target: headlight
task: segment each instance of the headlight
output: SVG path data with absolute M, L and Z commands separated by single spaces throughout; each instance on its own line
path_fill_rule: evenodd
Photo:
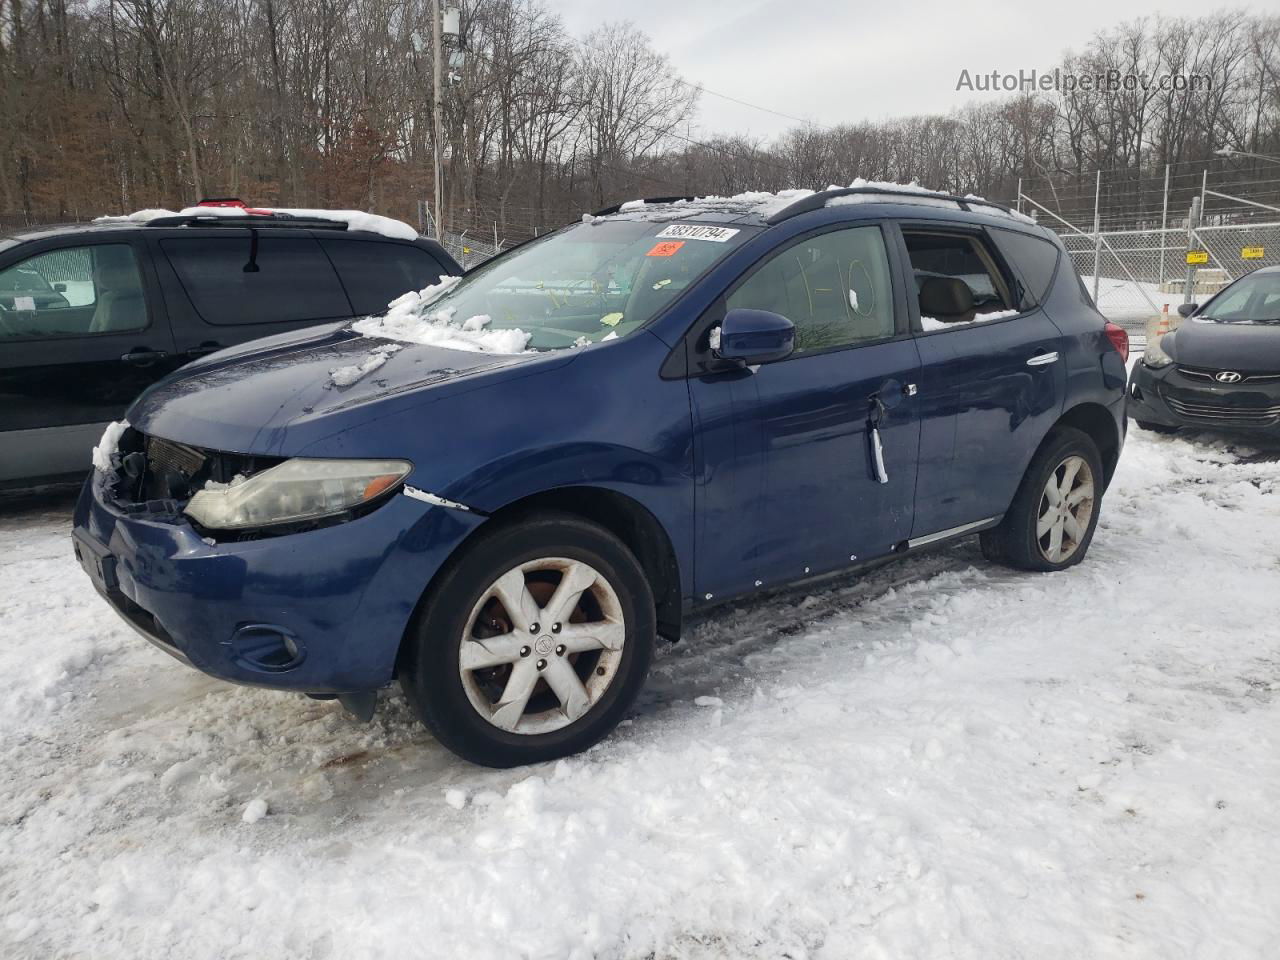
M 1166 366 L 1173 362 L 1171 357 L 1162 349 L 1161 343 L 1165 335 L 1149 337 L 1146 345 L 1143 361 L 1148 367 L 1159 369 Z
M 411 470 L 411 463 L 395 460 L 327 460 L 298 458 L 290 460 L 232 484 L 208 484 L 190 498 L 184 512 L 202 526 L 210 529 L 233 530 L 300 522 L 337 515 L 375 499 L 398 485 Z

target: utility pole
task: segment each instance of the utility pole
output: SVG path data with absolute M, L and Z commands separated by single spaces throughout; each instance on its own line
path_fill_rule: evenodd
M 443 244 L 444 238 L 443 177 L 442 153 L 443 149 L 443 72 L 442 67 L 443 55 L 442 26 L 440 0 L 432 0 L 433 74 L 433 116 L 435 148 L 434 153 L 434 193 L 437 240 Z

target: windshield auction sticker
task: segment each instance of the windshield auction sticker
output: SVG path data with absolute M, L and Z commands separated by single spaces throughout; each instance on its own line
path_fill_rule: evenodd
M 701 240 L 713 242 L 725 242 L 740 231 L 736 229 L 704 225 L 686 224 L 673 224 L 665 228 L 655 236 L 660 239 Z
M 657 244 L 646 253 L 646 257 L 668 257 L 674 255 L 683 245 L 683 241 L 668 241 Z

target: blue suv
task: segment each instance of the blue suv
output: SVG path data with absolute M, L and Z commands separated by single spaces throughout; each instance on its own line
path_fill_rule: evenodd
M 523 245 L 465 274 L 395 301 L 387 315 L 279 335 L 201 358 L 150 388 L 104 436 L 75 512 L 74 549 L 97 590 L 150 642 L 198 669 L 230 681 L 339 699 L 357 715 L 371 715 L 377 691 L 398 679 L 417 714 L 445 746 L 480 764 L 509 767 L 585 749 L 616 726 L 642 687 L 657 637 L 676 640 L 685 622 L 721 602 L 847 571 L 965 535 L 979 534 L 986 557 L 1024 570 L 1057 571 L 1084 559 L 1124 440 L 1127 337 L 1097 313 L 1057 238 L 1014 212 L 978 199 L 865 186 L 838 190 L 628 202 Z

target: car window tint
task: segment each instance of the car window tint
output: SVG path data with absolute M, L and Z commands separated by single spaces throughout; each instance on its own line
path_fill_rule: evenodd
M 408 291 L 416 291 L 437 282 L 443 271 L 441 265 L 424 249 L 410 244 L 325 238 L 320 242 L 336 268 L 356 314 L 381 314 L 390 302 Z
M 148 324 L 143 286 L 135 252 L 129 244 L 102 244 L 64 248 L 34 256 L 0 272 L 0 339 L 16 339 L 105 334 L 142 329 Z
M 984 315 L 1014 309 L 1020 297 L 1011 293 L 1008 282 L 998 268 L 990 252 L 978 237 L 964 234 L 922 233 L 903 231 L 914 278 L 923 325 L 927 329 L 982 320 Z
M 212 324 L 250 324 L 332 320 L 351 316 L 350 304 L 328 259 L 315 239 L 258 236 L 256 250 L 249 230 L 226 237 L 162 239 L 161 245 L 200 317 Z
M 1042 303 L 1049 292 L 1058 262 L 1060 250 L 1050 241 L 1019 232 L 994 228 L 991 233 L 1005 258 L 1013 264 L 1021 276 L 1034 303 Z
M 749 308 L 770 311 L 788 317 L 796 327 L 796 354 L 890 337 L 895 333 L 893 300 L 888 259 L 880 228 L 867 226 L 829 232 L 802 240 L 769 257 L 726 299 L 728 309 Z

